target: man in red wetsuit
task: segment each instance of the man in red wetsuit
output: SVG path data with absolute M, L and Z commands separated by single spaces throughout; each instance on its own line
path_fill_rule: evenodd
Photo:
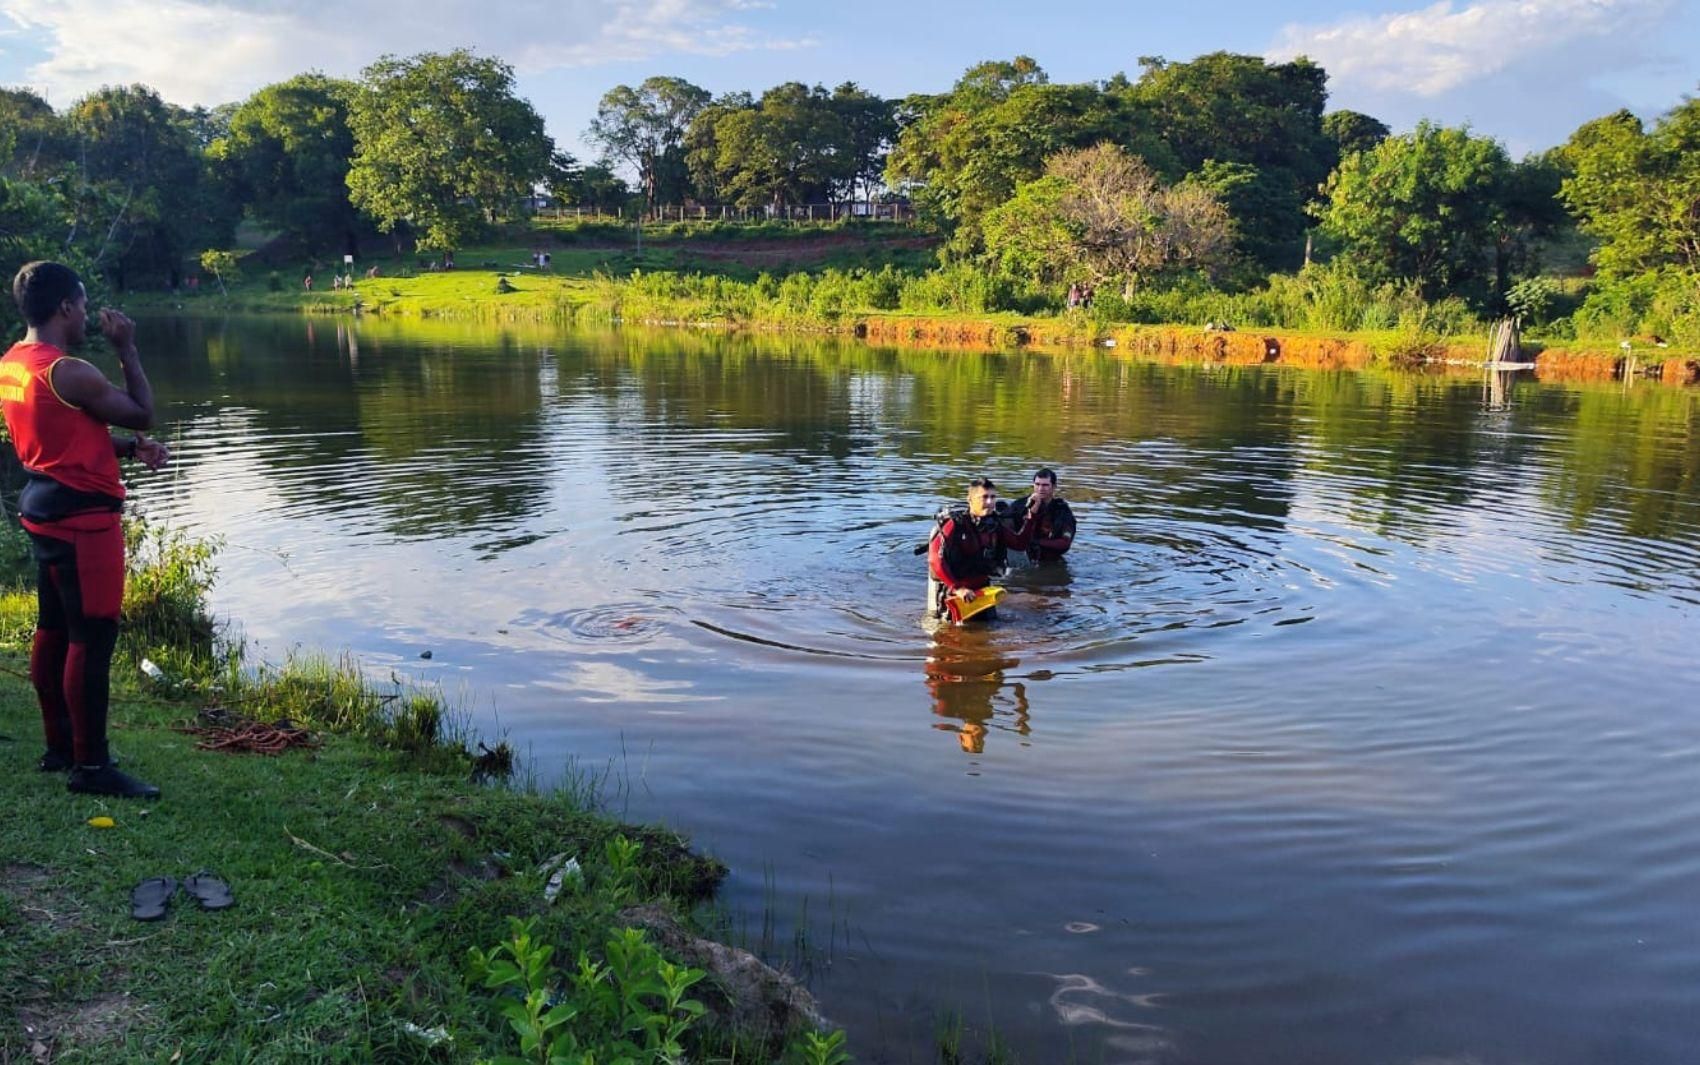
M 953 509 L 939 523 L 929 543 L 928 551 L 934 616 L 943 616 L 945 598 L 961 589 L 963 601 L 972 601 L 1003 567 L 1007 549 L 1026 550 L 1031 533 L 1032 513 L 1025 514 L 1020 530 L 1011 530 L 996 511 L 997 494 L 995 485 L 990 479 L 977 478 L 970 482 L 966 509 Z
M 126 385 L 117 389 L 94 366 L 67 353 L 86 339 L 87 297 L 79 277 L 69 268 L 54 262 L 27 263 L 14 279 L 13 296 L 29 328 L 23 340 L 0 357 L 0 408 L 28 480 L 19 500 L 22 523 L 30 537 L 38 567 L 38 617 L 29 670 L 40 702 L 47 748 L 38 765 L 44 771 L 69 770 L 70 791 L 135 798 L 157 798 L 160 790 L 116 769 L 107 744 L 110 661 L 116 642 L 124 584 L 124 543 L 120 517 L 125 491 L 119 476 L 118 457 L 134 458 L 156 470 L 170 457 L 165 446 L 142 435 L 153 421 L 153 396 L 134 342 L 134 322 L 116 311 L 101 310 L 99 326 L 118 354 Z M 133 437 L 112 437 L 110 424 L 136 430 Z
M 1035 561 L 1054 561 L 1062 559 L 1072 545 L 1077 529 L 1077 522 L 1068 503 L 1056 494 L 1058 479 L 1055 471 L 1047 467 L 1038 470 L 1033 477 L 1031 495 L 1016 502 L 1014 510 L 1032 513 L 1035 521 L 1027 549 L 1028 557 Z

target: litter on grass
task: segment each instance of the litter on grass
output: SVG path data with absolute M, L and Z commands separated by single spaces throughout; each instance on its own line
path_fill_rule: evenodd
M 583 882 L 583 873 L 578 858 L 561 853 L 551 857 L 540 866 L 539 873 L 548 877 L 544 890 L 545 901 L 552 904 L 560 895 L 567 884 L 571 882 L 576 890 Z

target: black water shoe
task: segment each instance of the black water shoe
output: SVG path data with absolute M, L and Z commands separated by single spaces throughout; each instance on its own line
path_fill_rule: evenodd
M 122 772 L 112 765 L 91 766 L 83 765 L 71 769 L 67 785 L 70 792 L 129 798 L 155 799 L 160 796 L 160 789 Z
M 74 764 L 73 756 L 53 749 L 48 749 L 37 762 L 38 770 L 42 772 L 62 772 L 70 770 Z

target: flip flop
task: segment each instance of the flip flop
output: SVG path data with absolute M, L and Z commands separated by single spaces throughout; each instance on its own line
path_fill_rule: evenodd
M 221 910 L 234 905 L 234 896 L 228 884 L 207 872 L 203 871 L 184 879 L 183 886 L 186 893 L 197 899 L 203 910 Z
M 138 921 L 151 921 L 160 919 L 167 912 L 168 904 L 178 885 L 176 879 L 169 877 L 156 877 L 142 880 L 131 892 L 132 909 L 131 916 Z

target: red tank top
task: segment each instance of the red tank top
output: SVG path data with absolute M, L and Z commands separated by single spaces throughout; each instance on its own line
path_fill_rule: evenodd
M 111 436 L 105 423 L 59 398 L 50 381 L 51 368 L 67 355 L 55 346 L 41 343 L 17 343 L 0 360 L 0 408 L 22 465 L 79 491 L 103 494 L 121 500 L 125 495 Z

